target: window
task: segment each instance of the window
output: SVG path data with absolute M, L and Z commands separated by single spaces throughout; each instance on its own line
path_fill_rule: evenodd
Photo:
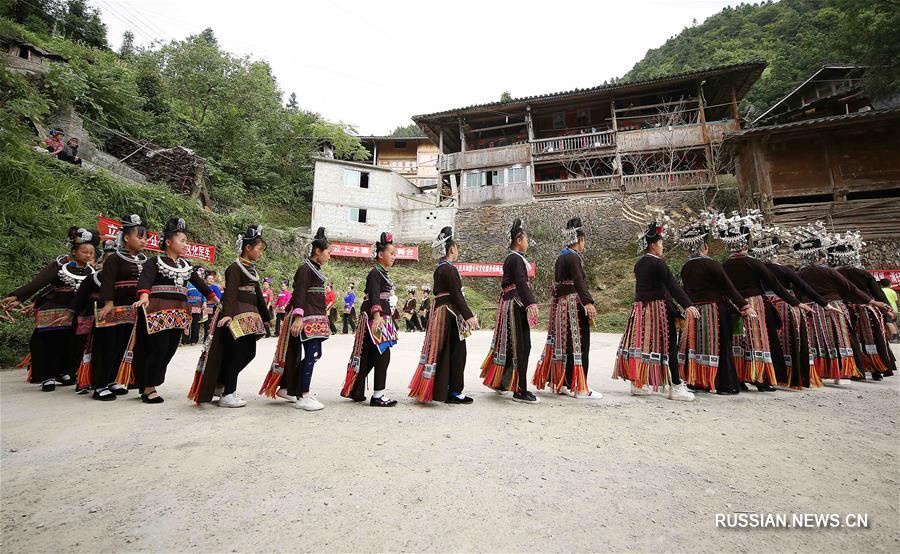
M 562 129 L 566 127 L 566 121 L 565 112 L 554 112 L 553 115 L 553 129 Z
M 501 169 L 499 170 L 491 171 L 489 176 L 490 180 L 489 185 L 495 185 L 499 186 L 504 184 L 505 170 Z
M 394 148 L 399 149 L 403 149 L 407 147 L 407 142 L 405 141 L 394 141 Z
M 582 127 L 588 126 L 590 123 L 590 111 L 586 109 L 582 109 L 577 111 L 576 120 L 577 126 Z
M 418 184 L 420 188 L 435 188 L 437 185 L 437 179 L 433 178 L 428 178 L 424 179 L 419 179 Z
M 484 173 L 475 171 L 477 172 L 471 172 L 466 174 L 466 187 L 478 187 L 483 186 L 484 178 Z
M 345 186 L 356 188 L 362 188 L 369 189 L 369 173 L 355 170 L 345 170 L 344 175 L 344 182 Z
M 508 169 L 508 183 L 524 183 L 526 180 L 526 168 L 522 167 L 512 167 Z
M 19 51 L 18 53 L 20 58 L 28 60 L 29 58 L 29 48 L 25 46 L 21 46 L 19 47 Z
M 367 222 L 367 209 L 357 208 L 350 208 L 350 222 L 365 223 Z

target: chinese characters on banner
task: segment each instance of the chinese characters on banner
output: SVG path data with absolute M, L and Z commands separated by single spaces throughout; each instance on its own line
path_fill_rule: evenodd
M 347 257 L 372 258 L 372 245 L 344 243 L 331 243 L 331 252 L 332 256 Z M 396 259 L 403 260 L 419 260 L 418 246 L 403 246 L 395 245 Z
M 211 245 L 195 244 L 188 244 L 183 257 L 199 260 L 211 264 L 215 262 L 216 252 L 216 247 Z M 115 239 L 121 225 L 119 221 L 114 219 L 102 217 L 98 219 L 98 228 L 103 239 Z M 158 234 L 150 232 L 148 235 L 146 250 L 158 252 L 163 251 L 159 244 L 161 238 Z
M 502 273 L 503 263 L 498 263 L 488 262 L 486 263 L 457 263 L 455 265 L 461 276 L 476 277 L 502 277 Z M 528 262 L 528 275 L 533 277 L 536 273 L 536 262 Z
M 875 278 L 876 280 L 885 279 L 889 280 L 892 288 L 896 288 L 900 287 L 900 269 L 892 269 L 888 270 L 868 270 Z

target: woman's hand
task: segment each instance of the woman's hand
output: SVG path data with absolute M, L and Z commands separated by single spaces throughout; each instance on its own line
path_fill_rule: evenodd
M 594 304 L 587 304 L 584 308 L 588 319 L 592 320 L 596 318 L 597 312 L 596 308 Z
M 98 312 L 98 316 L 100 321 L 105 321 L 114 308 L 114 305 L 112 301 L 106 301 L 104 305 Z
M 470 330 L 477 330 L 479 327 L 477 316 L 472 315 L 472 317 L 466 320 L 467 325 L 469 326 Z
M 227 317 L 220 318 L 218 322 L 217 323 L 217 328 L 221 328 L 228 324 L 232 319 L 231 317 L 225 316 Z
M 20 303 L 17 298 L 18 297 L 12 296 L 7 297 L 0 300 L 0 306 L 5 308 L 10 309 L 17 307 Z
M 149 295 L 146 293 L 142 293 L 140 296 L 138 301 L 133 304 L 133 307 L 137 309 L 140 308 L 146 308 L 149 304 Z
M 295 317 L 291 325 L 290 333 L 292 337 L 297 337 L 300 335 L 302 328 L 302 317 Z

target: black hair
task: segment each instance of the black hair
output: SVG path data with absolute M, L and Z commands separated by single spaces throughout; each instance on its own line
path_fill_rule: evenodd
M 451 226 L 447 226 L 442 228 L 438 236 L 439 241 L 445 237 L 449 237 L 444 241 L 444 252 L 446 256 L 452 246 L 456 245 L 456 242 L 453 236 L 453 230 Z
M 581 218 L 579 217 L 575 217 L 568 220 L 566 227 L 568 229 L 577 229 L 576 233 L 576 237 L 580 238 L 585 236 L 585 233 Z
M 122 218 L 121 223 L 121 227 L 122 237 L 134 234 L 140 237 L 144 237 L 148 235 L 149 231 L 145 221 L 137 214 L 131 214 Z
M 186 225 L 184 219 L 180 218 L 170 218 L 166 223 L 163 232 L 163 241 L 165 246 L 165 241 L 169 240 L 177 234 L 180 233 L 186 234 Z
M 327 249 L 330 243 L 329 242 L 326 235 L 326 231 L 324 227 L 319 227 L 312 242 L 311 247 L 310 255 L 315 255 L 317 251 L 323 251 Z
M 88 229 L 76 226 L 73 226 L 69 228 L 67 235 L 70 251 L 74 252 L 79 247 L 83 244 L 89 244 L 94 245 L 95 249 L 99 247 L 100 237 L 99 232 L 95 229 Z
M 521 236 L 525 234 L 524 226 L 521 218 L 516 218 L 514 221 L 510 230 L 510 248 L 514 245 L 517 239 Z
M 377 257 L 378 252 L 379 253 L 384 251 L 387 247 L 389 245 L 393 244 L 393 237 L 392 233 L 386 232 L 382 232 L 379 238 L 376 242 L 374 246 L 374 252 Z
M 648 224 L 648 225 L 643 237 L 647 248 L 651 245 L 663 240 L 662 226 L 654 222 Z
M 879 280 L 879 284 L 883 287 L 890 287 L 891 284 L 889 279 L 883 278 Z
M 265 241 L 262 236 L 262 228 L 258 225 L 249 225 L 246 231 L 241 237 L 241 244 L 240 253 L 242 256 L 248 247 L 252 248 L 261 243 L 265 245 Z

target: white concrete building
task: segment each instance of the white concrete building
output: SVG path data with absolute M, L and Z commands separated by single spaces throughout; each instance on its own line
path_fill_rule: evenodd
M 326 227 L 330 239 L 369 243 L 375 240 L 382 231 L 394 232 L 396 242 L 411 243 L 431 241 L 444 225 L 452 225 L 456 211 L 456 207 L 437 204 L 437 190 L 423 191 L 407 179 L 390 169 L 363 163 L 323 158 L 317 158 L 315 162 L 311 222 L 312 233 L 320 226 Z

